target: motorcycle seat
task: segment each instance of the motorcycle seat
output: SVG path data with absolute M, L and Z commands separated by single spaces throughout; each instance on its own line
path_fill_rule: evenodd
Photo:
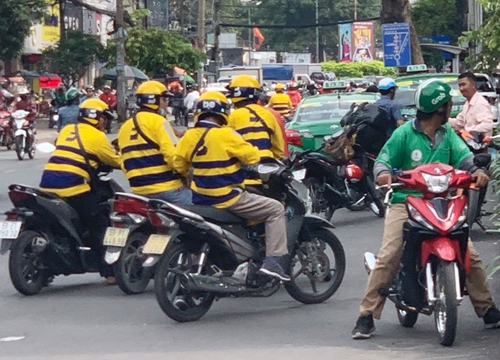
M 197 214 L 205 218 L 221 224 L 239 224 L 246 223 L 247 220 L 239 216 L 228 210 L 215 208 L 215 207 L 204 205 L 184 205 L 180 207 Z
M 63 200 L 62 198 L 57 195 L 53 193 L 43 191 L 38 188 L 33 187 L 25 185 L 18 184 L 14 184 L 9 186 L 9 190 L 17 190 L 32 193 L 35 195 L 40 196 L 46 198 L 50 200 Z

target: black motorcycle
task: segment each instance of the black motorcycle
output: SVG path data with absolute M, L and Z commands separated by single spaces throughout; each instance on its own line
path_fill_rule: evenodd
M 326 219 L 330 220 L 336 210 L 342 208 L 346 208 L 353 211 L 363 210 L 367 206 L 379 217 L 385 217 L 385 207 L 378 191 L 375 187 L 372 178 L 367 156 L 361 146 L 355 144 L 353 147 L 355 155 L 349 163 L 339 162 L 333 158 L 318 151 L 309 150 L 302 152 L 294 152 L 290 155 L 291 169 L 296 174 L 303 172 L 299 176 L 303 178 L 303 182 L 309 189 L 312 201 L 312 212 L 318 214 L 324 212 Z M 340 136 L 341 132 L 333 136 Z
M 75 210 L 59 196 L 45 192 L 33 187 L 17 184 L 9 185 L 9 196 L 15 208 L 5 213 L 7 221 L 0 223 L 2 243 L 0 250 L 0 254 L 6 254 L 10 249 L 9 264 L 9 271 L 11 280 L 16 290 L 25 295 L 36 295 L 58 275 L 82 274 L 89 272 L 97 272 L 103 260 L 82 241 L 88 234 L 88 230 L 83 227 Z M 100 173 L 98 188 L 100 199 L 100 204 L 109 211 L 108 200 L 113 197 L 114 193 L 123 190 L 115 181 L 107 177 L 105 173 Z
M 150 213 L 150 220 L 160 231 L 150 237 L 141 251 L 149 256 L 143 265 L 147 267 L 156 264 L 155 281 L 155 292 L 158 303 L 167 316 L 179 322 L 196 321 L 207 313 L 215 299 L 226 297 L 241 297 L 245 296 L 266 297 L 273 295 L 280 287 L 280 280 L 259 274 L 259 269 L 265 257 L 265 228 L 263 223 L 252 223 L 227 210 L 218 209 L 208 206 L 176 206 L 160 200 L 150 200 L 156 210 Z M 284 203 L 287 219 L 288 255 L 282 264 L 292 280 L 284 284 L 286 290 L 295 299 L 305 304 L 320 303 L 331 297 L 341 284 L 345 270 L 345 255 L 342 245 L 332 231 L 333 226 L 321 218 L 306 214 L 307 188 L 295 179 L 282 163 L 276 162 L 259 165 L 258 171 L 263 182 L 262 191 L 264 195 L 280 200 Z

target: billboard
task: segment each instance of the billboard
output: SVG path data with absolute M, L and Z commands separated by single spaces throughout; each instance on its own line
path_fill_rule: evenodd
M 60 38 L 60 33 L 59 4 L 49 0 L 47 0 L 47 12 L 42 22 L 42 43 L 43 47 L 51 46 L 58 42 Z
M 361 62 L 366 62 L 374 60 L 374 30 L 372 22 L 356 22 L 352 24 L 352 56 L 351 54 L 352 61 Z
M 339 30 L 339 62 L 352 62 L 351 55 L 351 46 L 352 42 L 351 29 L 351 24 L 339 24 L 338 28 Z
M 90 6 L 91 6 L 97 10 L 101 10 L 113 12 L 116 12 L 116 0 L 82 0 L 81 2 Z

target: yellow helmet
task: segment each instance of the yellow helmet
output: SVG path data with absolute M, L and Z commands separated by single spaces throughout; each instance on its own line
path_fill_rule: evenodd
M 277 83 L 275 89 L 276 90 L 284 90 L 285 88 L 284 84 L 280 83 Z
M 212 115 L 218 117 L 224 125 L 227 124 L 230 110 L 230 105 L 226 97 L 221 93 L 217 91 L 207 91 L 201 95 L 197 103 L 195 113 L 196 121 L 201 120 L 206 116 L 203 115 Z
M 80 107 L 78 119 L 80 122 L 84 122 L 94 126 L 97 126 L 101 117 L 101 116 L 105 116 L 108 120 L 113 118 L 112 114 L 109 110 L 108 106 L 103 100 L 91 98 L 84 101 L 80 104 L 79 109 Z
M 158 81 L 151 80 L 143 83 L 137 88 L 136 93 L 136 103 L 140 108 L 154 110 L 158 110 L 160 103 L 160 97 L 169 97 L 173 96 L 168 90 L 165 85 Z
M 228 96 L 232 99 L 233 103 L 238 103 L 239 101 L 251 99 L 256 101 L 259 98 L 260 86 L 259 82 L 253 77 L 249 75 L 238 75 L 232 79 L 228 87 L 229 92 Z

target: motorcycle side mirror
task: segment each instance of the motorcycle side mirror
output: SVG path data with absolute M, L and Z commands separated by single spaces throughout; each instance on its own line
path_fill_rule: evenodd
M 37 144 L 36 147 L 37 151 L 44 153 L 52 153 L 56 148 L 57 147 L 52 144 L 47 142 L 42 142 L 44 143 Z
M 474 165 L 478 167 L 484 168 L 488 166 L 490 164 L 491 160 L 491 155 L 489 154 L 478 154 L 474 156 Z

